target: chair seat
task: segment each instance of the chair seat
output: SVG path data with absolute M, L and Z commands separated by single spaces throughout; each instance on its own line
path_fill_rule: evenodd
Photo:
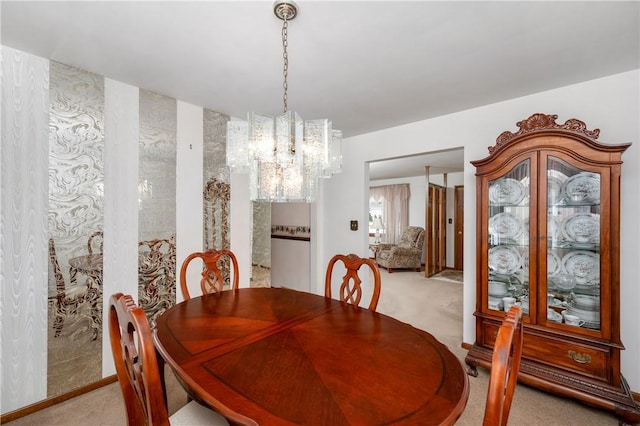
M 191 401 L 168 418 L 172 426 L 178 426 L 182 425 L 187 426 L 228 426 L 229 422 L 220 414 L 194 401 Z

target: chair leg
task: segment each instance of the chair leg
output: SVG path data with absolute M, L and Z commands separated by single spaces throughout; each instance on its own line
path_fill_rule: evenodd
M 160 376 L 161 386 L 164 398 L 166 404 L 168 403 L 166 386 L 165 367 L 165 361 L 161 354 L 156 349 L 156 355 Z
M 56 338 L 60 336 L 63 327 L 64 321 L 64 315 L 63 315 L 58 311 L 58 307 L 56 307 L 55 317 L 53 327 L 55 331 L 54 334 L 54 338 Z

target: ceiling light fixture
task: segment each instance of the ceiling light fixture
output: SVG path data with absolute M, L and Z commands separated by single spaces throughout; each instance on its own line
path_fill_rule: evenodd
M 317 194 L 318 177 L 329 177 L 341 171 L 341 150 L 342 132 L 333 128 L 329 119 L 304 120 L 296 113 L 289 111 L 287 102 L 288 82 L 288 22 L 298 14 L 298 7 L 291 1 L 278 0 L 274 4 L 274 14 L 283 21 L 282 32 L 284 90 L 283 99 L 284 106 L 282 115 L 276 117 L 253 112 L 247 113 L 247 121 L 232 120 L 227 123 L 227 164 L 232 172 L 250 174 L 250 200 L 277 202 L 315 202 Z

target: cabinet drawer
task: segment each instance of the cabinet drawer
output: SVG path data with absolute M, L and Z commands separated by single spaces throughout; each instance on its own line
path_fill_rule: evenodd
M 579 343 L 568 339 L 560 340 L 554 337 L 528 333 L 525 328 L 523 351 L 523 358 L 527 358 L 533 361 L 574 372 L 598 379 L 608 381 L 607 372 L 609 370 L 610 356 L 608 349 Z M 484 323 L 483 328 L 483 344 L 493 347 L 498 331 L 499 325 Z

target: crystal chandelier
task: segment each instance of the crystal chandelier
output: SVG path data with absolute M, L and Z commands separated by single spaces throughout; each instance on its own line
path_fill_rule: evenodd
M 227 123 L 227 164 L 232 172 L 250 174 L 250 199 L 254 201 L 283 202 L 314 202 L 316 198 L 318 178 L 326 178 L 341 171 L 341 150 L 342 132 L 333 128 L 329 119 L 303 120 L 299 115 L 288 110 L 287 100 L 288 52 L 288 22 L 296 16 L 298 9 L 294 2 L 279 0 L 274 5 L 274 14 L 283 21 L 282 31 L 284 91 L 283 98 L 283 115 L 273 116 L 252 112 L 247 113 L 247 121 L 232 120 Z

